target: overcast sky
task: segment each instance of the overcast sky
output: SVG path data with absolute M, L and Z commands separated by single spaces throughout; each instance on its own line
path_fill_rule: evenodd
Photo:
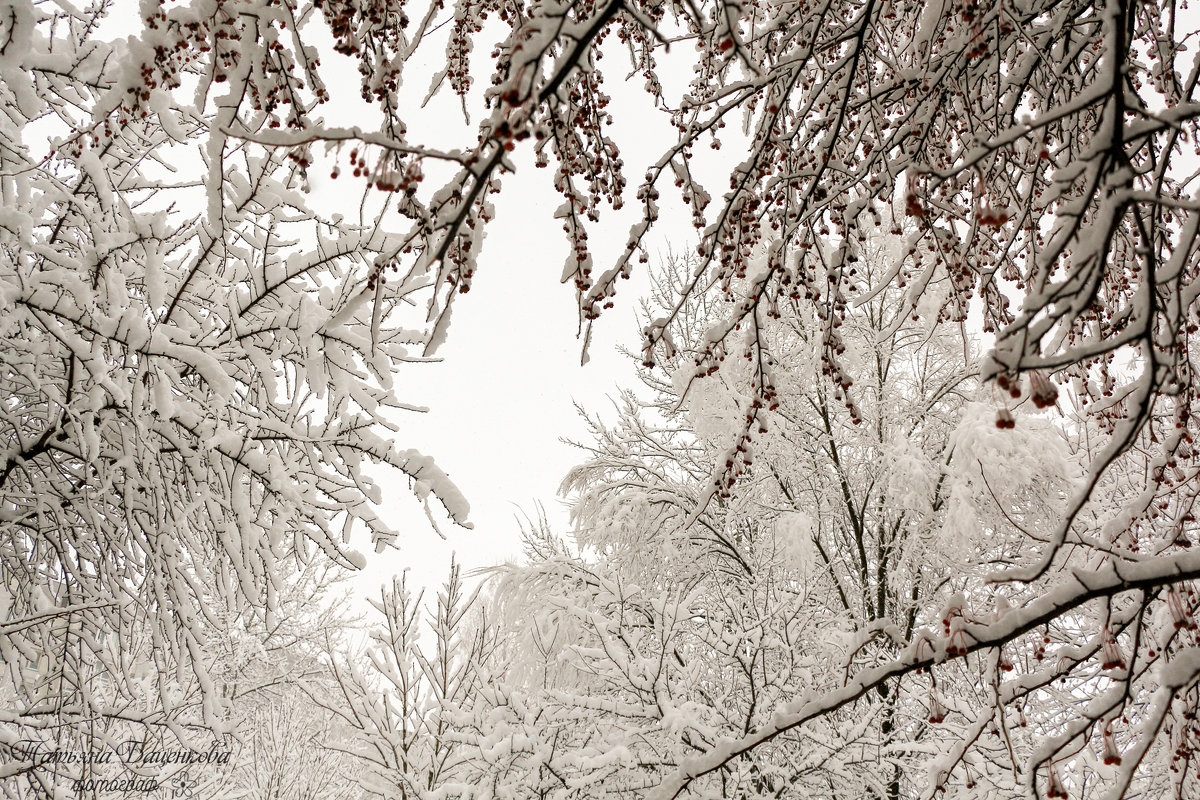
M 473 531 L 441 523 L 446 542 L 433 533 L 419 505 L 400 484 L 387 507 L 406 528 L 398 550 L 372 557 L 360 584 L 372 586 L 408 565 L 418 581 L 437 584 L 444 575 L 452 552 L 468 568 L 490 565 L 520 554 L 518 514 L 536 515 L 536 502 L 544 504 L 548 517 L 565 529 L 566 514 L 555 493 L 566 470 L 580 460 L 580 451 L 563 443 L 560 438 L 585 439 L 585 427 L 573 404 L 602 413 L 620 383 L 631 384 L 633 363 L 616 352 L 618 343 L 635 350 L 639 335 L 633 311 L 640 289 L 627 289 L 623 303 L 598 322 L 587 366 L 580 366 L 580 341 L 576 339 L 577 315 L 572 288 L 558 283 L 566 244 L 552 217 L 553 198 L 516 184 L 510 176 L 488 236 L 471 293 L 460 296 L 447 343 L 438 352 L 442 363 L 405 366 L 397 376 L 400 399 L 430 407 L 429 413 L 404 415 L 396 441 L 434 456 L 470 500 Z
M 437 352 L 443 363 L 406 366 L 397 374 L 400 400 L 430 407 L 429 413 L 404 415 L 396 442 L 433 456 L 469 498 L 474 531 L 441 524 L 446 540 L 438 538 L 402 480 L 388 496 L 387 511 L 403 531 L 398 550 L 370 556 L 367 570 L 354 583 L 371 595 L 379 584 L 407 566 L 416 582 L 435 587 L 444 578 L 453 553 L 466 568 L 489 566 L 520 555 L 519 517 L 536 515 L 539 502 L 559 530 L 566 530 L 567 513 L 556 492 L 566 471 L 581 460 L 581 453 L 560 439 L 586 440 L 586 429 L 573 404 L 604 414 L 621 386 L 635 382 L 633 361 L 618 353 L 619 346 L 638 352 L 640 336 L 635 310 L 649 285 L 643 273 L 620 286 L 616 305 L 596 323 L 587 366 L 580 366 L 581 345 L 574 288 L 559 283 L 569 245 L 553 213 L 563 200 L 551 187 L 552 167 L 536 169 L 528 146 L 515 152 L 518 172 L 503 178 L 503 191 L 494 198 L 498 216 L 489 226 L 470 294 L 459 295 L 447 342 Z M 466 125 L 455 95 L 445 91 L 420 108 L 442 49 L 440 42 L 427 49 L 425 62 L 408 65 L 402 95 L 415 109 L 408 117 L 410 141 L 442 147 L 469 147 L 476 139 L 478 118 Z M 618 143 L 639 149 L 625 152 L 630 201 L 648 158 L 656 158 L 668 143 L 646 136 L 645 118 L 630 114 L 616 121 Z M 609 212 L 591 238 L 596 273 L 611 266 L 623 246 L 634 217 Z M 614 90 L 653 114 L 638 77 L 625 84 L 627 61 L 613 57 L 609 74 Z M 686 247 L 690 230 L 681 214 L 677 225 L 665 227 L 650 240 L 652 266 L 670 247 Z M 358 204 L 343 174 L 336 184 L 323 175 L 313 175 L 314 194 L 340 189 L 349 203 Z M 377 117 L 369 112 L 360 121 L 333 107 L 322 113 L 339 124 L 371 125 Z M 488 84 L 484 51 L 475 85 Z M 372 553 L 368 542 L 353 542 L 355 548 Z M 347 85 L 357 87 L 357 75 L 346 73 Z

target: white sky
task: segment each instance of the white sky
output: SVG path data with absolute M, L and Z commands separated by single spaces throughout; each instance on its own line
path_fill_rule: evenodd
M 504 176 L 502 192 L 492 198 L 498 215 L 489 225 L 470 293 L 458 296 L 448 340 L 437 352 L 443 363 L 404 366 L 397 376 L 400 400 L 429 407 L 429 413 L 403 415 L 397 443 L 433 456 L 470 500 L 472 531 L 438 520 L 446 541 L 437 536 L 403 479 L 387 485 L 385 512 L 402 533 L 397 549 L 376 555 L 366 540 L 350 543 L 368 555 L 368 567 L 353 581 L 359 591 L 372 597 L 393 574 L 410 568 L 410 585 L 435 589 L 446 577 L 452 555 L 469 570 L 520 557 L 520 518 L 537 516 L 539 502 L 558 531 L 567 530 L 567 512 L 556 491 L 567 470 L 581 460 L 583 453 L 560 440 L 586 441 L 586 430 L 574 403 L 595 414 L 611 407 L 608 399 L 634 380 L 633 362 L 617 352 L 619 345 L 638 353 L 641 334 L 634 311 L 649 285 L 643 273 L 620 286 L 616 306 L 595 323 L 588 365 L 580 366 L 581 344 L 573 286 L 559 283 L 569 245 L 554 212 L 563 200 L 551 187 L 554 159 L 546 169 L 535 169 L 528 142 L 514 154 L 518 173 Z M 476 141 L 478 117 L 465 124 L 458 98 L 446 90 L 419 109 L 444 48 L 440 41 L 427 41 L 424 62 L 407 64 L 402 96 L 414 107 L 407 119 L 409 141 L 437 147 L 468 147 Z M 618 120 L 618 143 L 641 145 L 641 152 L 624 154 L 628 170 L 627 210 L 647 159 L 656 158 L 669 142 L 646 138 L 643 119 L 631 115 Z M 611 265 L 623 247 L 633 217 L 608 212 L 590 236 L 596 275 Z M 321 113 L 340 124 L 372 125 L 378 117 L 351 97 L 344 112 L 337 96 Z M 640 76 L 621 90 L 627 59 L 613 57 L 609 78 L 615 89 L 643 98 Z M 338 187 L 355 208 L 359 202 L 344 174 L 335 182 L 313 173 L 314 195 Z M 477 45 L 476 89 L 488 85 L 490 46 Z M 673 241 L 658 233 L 650 242 L 660 250 L 682 247 L 691 228 L 674 227 L 684 233 Z M 358 74 L 345 70 L 346 91 L 358 92 Z M 478 98 L 468 105 L 477 113 L 483 106 Z M 648 99 L 638 101 L 652 115 Z M 651 265 L 661 255 L 651 249 Z M 439 185 L 431 174 L 424 183 Z
M 632 363 L 616 351 L 618 343 L 636 351 L 639 334 L 632 309 L 642 289 L 630 285 L 621 304 L 597 323 L 588 365 L 581 367 L 573 288 L 558 283 L 566 246 L 559 224 L 552 217 L 556 198 L 527 185 L 543 175 L 528 175 L 517 181 L 510 175 L 489 231 L 471 293 L 459 296 L 448 342 L 437 352 L 443 363 L 405 366 L 399 374 L 399 395 L 403 401 L 429 406 L 429 413 L 404 415 L 398 443 L 433 456 L 469 499 L 474 531 L 439 523 L 448 540 L 442 541 L 432 530 L 422 510 L 401 482 L 387 495 L 396 499 L 387 508 L 404 528 L 399 550 L 372 556 L 358 584 L 371 591 L 391 574 L 408 566 L 417 583 L 438 584 L 445 575 L 452 552 L 465 567 L 487 566 L 520 555 L 518 514 L 533 516 L 540 501 L 550 519 L 565 530 L 566 510 L 555 498 L 558 485 L 567 470 L 581 459 L 580 451 L 561 442 L 561 437 L 585 441 L 585 427 L 574 406 L 575 401 L 590 411 L 603 411 L 620 380 L 628 384 L 633 375 Z M 353 544 L 367 553 L 365 542 Z

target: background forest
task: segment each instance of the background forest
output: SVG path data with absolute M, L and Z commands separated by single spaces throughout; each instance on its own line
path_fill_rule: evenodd
M 436 0 L 171 0 L 79 5 L 63 0 L 0 0 L 0 789 L 5 797 L 402 798 L 1200 798 L 1196 371 L 1190 348 L 1200 330 L 1199 25 L 1179 4 L 1108 0 Z M 377 592 L 364 627 L 343 601 L 345 579 L 404 542 L 394 489 L 402 484 L 428 513 L 429 533 L 469 541 L 469 499 L 432 456 L 403 442 L 414 366 L 436 356 L 479 271 L 521 288 L 520 264 L 484 245 L 490 223 L 523 198 L 501 186 L 533 174 L 567 240 L 561 280 L 575 295 L 583 361 L 606 309 L 637 304 L 641 338 L 612 411 L 583 407 L 588 433 L 562 486 L 570 524 L 531 513 L 521 558 L 469 577 L 455 564 L 437 591 L 402 573 Z M 434 112 L 447 99 L 465 121 L 452 128 Z M 687 252 L 652 258 L 657 234 Z M 516 254 L 541 264 L 552 246 Z

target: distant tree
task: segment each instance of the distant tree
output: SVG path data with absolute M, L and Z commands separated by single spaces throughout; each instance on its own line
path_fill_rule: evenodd
M 316 559 L 300 571 L 285 571 L 276 616 L 269 620 L 244 608 L 227 609 L 218 630 L 210 638 L 207 657 L 210 672 L 226 705 L 226 729 L 233 731 L 220 741 L 231 754 L 230 762 L 217 769 L 201 767 L 187 770 L 195 796 L 218 797 L 224 794 L 249 800 L 272 800 L 285 797 L 300 800 L 355 800 L 363 796 L 348 738 L 337 716 L 327 709 L 329 698 L 336 696 L 337 687 L 329 671 L 329 651 L 350 651 L 354 647 L 353 634 L 359 622 L 348 610 L 346 572 Z
M 626 548 L 647 566 L 647 572 L 621 577 L 669 595 L 693 585 L 688 613 L 677 613 L 681 634 L 703 643 L 692 658 L 710 671 L 699 684 L 732 681 L 723 694 L 687 698 L 695 706 L 716 702 L 727 727 L 707 735 L 713 741 L 758 728 L 787 699 L 837 684 L 853 663 L 870 663 L 897 650 L 942 602 L 978 579 L 964 554 L 972 545 L 947 522 L 962 503 L 960 483 L 949 472 L 957 429 L 978 386 L 965 350 L 945 333 L 912 322 L 896 290 L 887 287 L 845 320 L 841 333 L 854 375 L 855 408 L 845 406 L 849 386 L 821 375 L 819 305 L 785 300 L 753 335 L 768 345 L 770 357 L 761 367 L 772 405 L 751 436 L 733 448 L 728 447 L 754 400 L 744 389 L 756 379 L 749 334 L 734 341 L 720 367 L 708 379 L 692 379 L 692 363 L 727 310 L 718 305 L 690 306 L 668 330 L 676 354 L 661 364 L 669 379 L 642 370 L 652 398 L 639 402 L 629 395 L 616 426 L 594 425 L 597 442 L 563 486 L 578 496 L 573 512 L 581 545 L 620 565 Z M 926 715 L 927 694 L 917 681 L 878 686 L 865 707 L 777 741 L 763 762 L 742 770 L 747 796 L 771 796 L 784 786 L 805 785 L 816 795 L 900 797 L 925 776 L 905 750 L 907 741 L 930 739 L 926 726 L 912 720 Z M 675 264 L 659 283 L 650 304 L 668 303 L 692 270 L 686 261 Z M 895 254 L 877 245 L 859 262 L 864 281 L 871 281 Z M 742 458 L 742 465 L 713 502 L 707 498 L 708 477 Z M 652 577 L 655 564 L 679 560 L 666 581 Z M 646 508 L 645 518 L 632 525 L 621 509 Z M 863 748 L 892 753 L 880 759 L 863 758 Z M 677 688 L 686 695 L 697 690 L 686 683 Z M 685 565 L 703 565 L 697 574 Z
M 104 657 L 67 651 L 68 663 L 62 663 L 60 652 L 49 648 L 35 661 L 7 660 L 4 693 L 7 771 L 0 783 L 0 797 L 89 797 L 119 794 L 124 783 L 141 780 L 141 795 L 153 784 L 168 793 L 185 790 L 214 800 L 254 797 L 357 797 L 359 791 L 335 716 L 319 704 L 333 689 L 323 653 L 334 647 L 346 647 L 351 620 L 336 596 L 340 575 L 331 565 L 314 563 L 300 570 L 284 569 L 274 619 L 267 620 L 252 607 L 222 606 L 209 594 L 209 623 L 199 665 L 156 644 L 153 620 L 139 620 L 122 633 L 91 633 L 81 624 L 72 633 L 63 626 L 51 631 L 67 642 L 70 634 L 91 636 Z M 94 713 L 82 723 L 73 723 L 68 715 L 52 716 L 53 711 L 73 700 Z M 223 709 L 217 726 L 205 722 L 201 709 L 211 694 Z M 193 763 L 170 756 L 189 752 L 203 757 Z M 36 690 L 31 707 L 22 691 Z
M 428 621 L 422 592 L 411 593 L 405 575 L 395 578 L 373 604 L 379 615 L 366 652 L 348 659 L 340 652 L 332 665 L 338 697 L 330 697 L 328 708 L 339 716 L 346 735 L 347 751 L 358 757 L 358 782 L 367 796 L 391 798 L 464 797 L 497 797 L 489 789 L 498 779 L 487 767 L 487 752 L 481 753 L 480 741 L 500 738 L 485 722 L 496 701 L 490 694 L 502 673 L 491 660 L 495 631 L 479 613 L 478 590 L 467 591 L 459 567 L 453 563 Z

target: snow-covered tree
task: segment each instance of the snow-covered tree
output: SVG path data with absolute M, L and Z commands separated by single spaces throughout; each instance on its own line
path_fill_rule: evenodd
M 575 493 L 580 554 L 566 560 L 553 548 L 521 580 L 565 575 L 547 607 L 575 618 L 564 648 L 608 690 L 604 702 L 586 689 L 570 702 L 613 715 L 596 733 L 627 731 L 655 757 L 633 750 L 642 775 L 628 784 L 631 796 L 773 796 L 786 787 L 802 796 L 924 797 L 942 792 L 967 797 L 1032 792 L 1051 797 L 1193 796 L 1195 783 L 1195 595 L 1185 579 L 1196 575 L 1190 519 L 1191 472 L 1161 460 L 1151 440 L 1165 420 L 1153 416 L 1137 446 L 1099 475 L 1088 470 L 1120 425 L 1088 413 L 1085 393 L 1066 395 L 1059 409 L 1054 388 L 1034 381 L 1030 396 L 1010 410 L 1004 397 L 972 402 L 971 356 L 911 315 L 902 293 L 872 281 L 873 269 L 898 257 L 867 243 L 856 269 L 876 291 L 837 322 L 844 360 L 856 381 L 826 368 L 809 335 L 826 321 L 813 299 L 780 303 L 728 341 L 706 379 L 693 377 L 695 357 L 722 329 L 726 310 L 715 304 L 685 306 L 664 331 L 666 380 L 644 373 L 657 393 L 651 404 L 627 399 L 614 426 L 595 425 L 597 444 L 564 486 Z M 1074 533 L 1046 572 L 1012 582 L 1008 569 L 1035 564 L 1067 518 Z M 746 280 L 732 284 L 733 302 L 753 291 L 762 269 L 752 261 Z M 709 489 L 722 460 L 733 478 Z M 1144 490 L 1147 474 L 1171 488 Z
M 980 579 L 951 514 L 976 505 L 950 470 L 957 430 L 977 384 L 956 339 L 911 322 L 894 289 L 879 294 L 842 326 L 848 361 L 859 367 L 858 405 L 848 408 L 844 386 L 822 375 L 815 339 L 822 324 L 812 302 L 786 301 L 705 379 L 692 380 L 693 359 L 726 309 L 711 303 L 691 303 L 667 331 L 676 353 L 663 363 L 669 379 L 642 370 L 651 397 L 623 396 L 615 424 L 593 420 L 587 460 L 569 474 L 563 489 L 576 495 L 574 548 L 556 542 L 546 530 L 533 532 L 530 565 L 507 572 L 499 597 L 521 631 L 515 650 L 533 654 L 533 678 L 513 681 L 541 699 L 546 720 L 565 720 L 578 749 L 563 748 L 554 767 L 572 780 L 637 798 L 703 751 L 762 727 L 788 700 L 838 687 L 854 669 L 892 657 L 937 607 Z M 791 731 L 692 787 L 702 796 L 909 797 L 927 780 L 923 756 L 940 737 L 928 721 L 960 675 L 932 690 L 919 678 L 878 685 L 860 706 Z M 726 449 L 754 400 L 743 391 L 757 369 L 768 383 L 770 424 L 763 421 L 739 452 Z M 662 276 L 652 302 L 670 302 L 691 271 L 681 258 Z M 745 455 L 746 468 L 709 503 L 709 478 L 726 461 Z M 753 364 L 750 336 L 769 342 L 770 362 Z M 887 262 L 881 250 L 863 261 L 864 278 Z M 1040 469 L 1047 491 L 1053 492 L 1054 466 Z M 1008 525 L 1002 518 L 989 521 L 998 536 Z M 522 609 L 541 607 L 531 623 Z
M 329 706 L 341 692 L 329 668 L 331 652 L 351 652 L 353 645 L 351 634 L 357 623 L 335 593 L 344 590 L 344 577 L 334 568 L 313 563 L 297 574 L 286 574 L 279 615 L 269 629 L 253 614 L 238 613 L 222 627 L 222 635 L 210 647 L 212 668 L 227 706 L 231 733 L 224 742 L 231 752 L 230 763 L 223 770 L 191 770 L 195 795 L 216 798 L 223 793 L 249 800 L 273 800 L 286 797 L 301 800 L 355 800 L 363 796 L 349 732 Z
M 1109 522 L 1125 505 L 1127 486 L 1150 468 L 1144 453 L 1125 454 L 1106 472 L 1082 519 L 1116 539 L 1072 542 L 1059 567 L 1030 583 L 996 581 L 1004 567 L 1029 562 L 1058 525 L 1105 432 L 1080 409 L 1045 410 L 1028 401 L 1011 409 L 1014 427 L 996 424 L 995 397 L 972 373 L 973 353 L 936 326 L 912 319 L 897 289 L 878 292 L 839 325 L 858 400 L 851 408 L 843 381 L 827 374 L 808 337 L 821 326 L 820 303 L 793 300 L 739 338 L 712 375 L 693 381 L 690 364 L 726 311 L 719 302 L 691 303 L 666 331 L 675 353 L 643 374 L 650 396 L 624 395 L 611 424 L 595 419 L 587 458 L 563 484 L 574 496 L 574 539 L 564 540 L 539 524 L 527 533 L 527 564 L 504 568 L 486 602 L 492 646 L 477 664 L 475 681 L 428 718 L 452 720 L 455 761 L 475 797 L 954 797 L 1194 795 L 1195 599 L 1163 563 L 1187 568 L 1189 556 L 1142 557 L 1155 538 L 1170 532 L 1172 550 L 1184 546 L 1168 508 L 1136 523 L 1136 535 Z M 740 453 L 726 445 L 756 402 L 746 373 L 760 370 L 772 401 Z M 743 456 L 743 469 L 713 499 L 706 496 L 719 462 Z M 866 280 L 890 258 L 887 245 L 867 249 L 860 268 Z M 390 629 L 409 630 L 414 611 L 386 613 Z M 678 268 L 659 284 L 658 300 L 675 296 Z M 770 360 L 755 364 L 752 336 Z M 395 704 L 399 693 L 390 688 L 376 701 Z
M 380 513 L 381 492 L 368 469 L 377 464 L 409 476 L 418 497 L 440 499 L 455 522 L 465 522 L 466 502 L 429 457 L 393 444 L 394 414 L 407 408 L 394 394 L 394 373 L 425 344 L 425 326 L 404 327 L 403 308 L 430 280 L 414 274 L 373 306 L 363 304 L 363 273 L 379 269 L 394 240 L 379 230 L 324 217 L 306 203 L 303 161 L 228 136 L 224 129 L 274 101 L 248 88 L 253 79 L 239 71 L 233 85 L 209 79 L 178 41 L 231 60 L 246 19 L 215 7 L 204 24 L 166 24 L 158 33 L 105 43 L 94 34 L 106 9 L 14 1 L 3 5 L 0 41 L 0 403 L 0 651 L 6 678 L 0 747 L 30 739 L 87 737 L 111 722 L 139 737 L 225 731 L 228 718 L 209 652 L 227 614 L 258 616 L 260 630 L 277 627 L 282 593 L 297 565 L 316 560 L 351 568 L 366 562 L 351 546 L 352 534 L 382 549 L 398 537 Z M 44 793 L 70 792 L 71 770 L 6 749 L 4 776 Z M 166 75 L 147 65 L 170 48 L 178 70 Z M 288 107 L 300 121 L 311 101 L 295 95 Z M 256 66 L 255 76 L 278 74 L 273 61 Z M 144 671 L 152 685 L 133 687 Z
M 480 750 L 478 737 L 495 735 L 486 723 L 496 674 L 492 657 L 495 629 L 479 614 L 478 591 L 467 591 L 459 567 L 453 563 L 428 621 L 422 593 L 409 591 L 406 574 L 394 579 L 373 604 L 381 619 L 364 654 L 335 659 L 332 670 L 341 696 L 330 701 L 329 708 L 339 716 L 347 733 L 347 751 L 357 756 L 360 766 L 359 783 L 370 798 L 499 797 L 487 789 L 497 782 Z

